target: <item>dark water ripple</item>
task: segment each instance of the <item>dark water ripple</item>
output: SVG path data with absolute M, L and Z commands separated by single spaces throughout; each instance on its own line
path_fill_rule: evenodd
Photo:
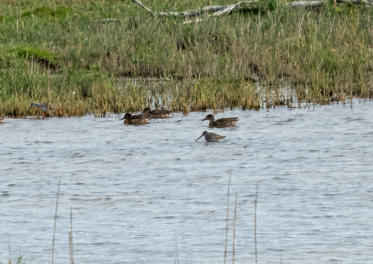
M 234 194 L 238 193 L 236 263 L 253 263 L 253 206 L 256 182 L 260 180 L 258 212 L 258 248 L 260 263 L 369 263 L 373 261 L 373 187 L 373 103 L 366 102 L 348 107 L 337 105 L 291 110 L 281 109 L 257 112 L 227 111 L 218 116 L 240 116 L 239 128 L 213 130 L 227 137 L 223 143 L 213 144 L 194 141 L 208 126 L 199 120 L 207 113 L 192 113 L 186 117 L 178 113 L 173 119 L 152 121 L 150 125 L 139 127 L 124 126 L 116 117 L 102 119 L 89 116 L 81 118 L 37 120 L 7 119 L 0 129 L 0 261 L 8 260 L 10 246 L 13 259 L 22 254 L 26 263 L 44 263 L 50 261 L 57 182 L 61 179 L 61 190 L 56 239 L 56 263 L 67 263 L 69 258 L 68 241 L 70 206 L 73 210 L 74 247 L 76 263 L 174 263 L 178 257 L 180 263 L 223 263 L 225 232 L 226 194 L 229 174 L 232 178 L 230 228 L 232 229 Z

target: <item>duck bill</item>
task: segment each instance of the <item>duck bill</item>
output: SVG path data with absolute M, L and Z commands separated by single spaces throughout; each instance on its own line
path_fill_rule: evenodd
M 209 120 L 205 118 L 203 118 L 205 119 L 201 119 L 201 121 Z
M 119 120 L 124 120 L 126 118 L 124 117 Z
M 203 133 L 200 137 L 195 140 L 196 143 L 203 135 Z

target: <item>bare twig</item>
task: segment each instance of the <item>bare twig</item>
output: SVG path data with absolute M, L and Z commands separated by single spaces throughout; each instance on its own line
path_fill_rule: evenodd
M 154 15 L 154 14 L 151 9 L 142 4 L 140 1 L 136 0 L 132 0 L 132 1 L 142 7 L 146 10 L 153 15 Z
M 235 247 L 236 233 L 236 229 L 237 213 L 237 198 L 238 196 L 236 192 L 235 196 L 235 200 L 234 217 L 233 233 L 232 246 L 232 264 L 234 264 L 235 258 Z
M 61 184 L 61 180 L 59 180 L 58 187 L 56 195 L 56 205 L 54 219 L 53 240 L 52 238 L 52 252 L 51 263 L 53 264 L 54 262 L 54 252 L 55 242 L 56 226 L 58 210 L 59 198 L 60 188 Z
M 224 264 L 226 264 L 227 256 L 228 239 L 229 223 L 229 214 L 230 194 L 231 176 L 231 174 L 229 177 L 227 193 L 227 200 L 226 217 L 226 233 L 225 242 L 224 259 Z
M 254 235 L 255 253 L 255 262 L 256 264 L 258 263 L 258 259 L 257 242 L 257 217 L 256 219 L 257 212 L 258 194 L 259 183 L 257 180 L 256 189 L 255 199 L 254 206 Z

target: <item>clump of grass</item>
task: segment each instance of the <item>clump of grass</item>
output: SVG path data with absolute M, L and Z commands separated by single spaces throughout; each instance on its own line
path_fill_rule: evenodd
M 56 8 L 52 8 L 47 6 L 40 6 L 42 7 L 38 7 L 30 11 L 26 11 L 21 14 L 21 17 L 37 16 L 41 18 L 55 17 L 62 18 L 63 18 L 72 13 L 72 9 L 64 6 L 57 6 Z
M 59 65 L 58 59 L 57 55 L 49 51 L 38 48 L 31 46 L 22 46 L 9 50 L 13 52 L 19 56 L 24 58 L 34 60 L 39 63 L 43 66 L 48 68 L 57 69 Z

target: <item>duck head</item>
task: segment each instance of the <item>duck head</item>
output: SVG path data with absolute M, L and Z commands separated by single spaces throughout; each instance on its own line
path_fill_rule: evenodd
M 122 118 L 119 120 L 129 119 L 133 116 L 129 113 L 126 113 L 123 118 Z
M 214 116 L 212 114 L 208 114 L 205 118 L 200 121 L 208 120 L 213 121 L 214 121 Z
M 149 113 L 151 111 L 150 107 L 145 107 L 143 111 L 145 113 Z

